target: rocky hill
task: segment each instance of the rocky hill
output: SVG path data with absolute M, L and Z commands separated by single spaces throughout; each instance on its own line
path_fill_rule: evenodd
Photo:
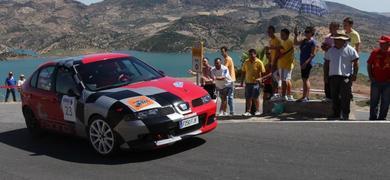
M 390 12 L 386 12 L 384 13 L 380 13 L 380 14 L 385 16 L 390 17 Z
M 279 29 L 287 27 L 291 29 L 296 25 L 302 28 L 307 25 L 317 25 L 319 40 L 327 31 L 327 24 L 332 21 L 341 21 L 344 17 L 351 16 L 356 20 L 356 29 L 362 34 L 364 49 L 368 50 L 375 46 L 378 37 L 383 34 L 389 34 L 390 24 L 390 18 L 380 14 L 361 11 L 341 4 L 329 2 L 330 15 L 326 17 L 319 17 L 307 15 L 301 15 L 295 12 L 275 7 L 271 0 L 245 0 L 241 1 L 227 0 L 107 0 L 87 6 L 74 0 L 1 0 L 0 5 L 0 44 L 10 47 L 24 49 L 31 49 L 43 53 L 48 53 L 59 50 L 64 51 L 73 51 L 83 49 L 101 49 L 105 50 L 120 49 L 131 49 L 147 51 L 174 52 L 189 51 L 194 40 L 204 40 L 208 49 L 215 49 L 223 45 L 238 50 L 261 46 L 266 43 L 265 31 L 268 25 L 274 25 Z

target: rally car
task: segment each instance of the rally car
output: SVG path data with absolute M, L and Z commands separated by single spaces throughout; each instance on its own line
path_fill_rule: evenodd
M 48 62 L 40 66 L 31 76 L 22 87 L 22 108 L 27 128 L 33 136 L 39 136 L 46 130 L 79 136 L 87 138 L 95 151 L 102 155 L 110 155 L 122 148 L 130 148 L 139 149 L 164 147 L 186 138 L 209 132 L 217 127 L 216 114 L 216 104 L 211 99 L 207 92 L 193 83 L 165 76 L 163 72 L 157 70 L 131 55 L 115 53 L 104 53 L 62 59 Z

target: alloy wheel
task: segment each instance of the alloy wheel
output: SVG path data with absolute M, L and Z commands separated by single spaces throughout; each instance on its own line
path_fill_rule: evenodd
M 109 154 L 113 151 L 115 144 L 114 134 L 109 124 L 99 118 L 91 123 L 89 130 L 89 135 L 90 141 L 95 150 L 99 153 L 103 155 L 105 155 Z

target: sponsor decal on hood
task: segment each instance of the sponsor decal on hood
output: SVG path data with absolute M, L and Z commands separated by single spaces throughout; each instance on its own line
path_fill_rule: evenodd
M 132 98 L 126 99 L 127 104 L 133 111 L 137 112 L 149 109 L 161 107 L 160 104 L 153 100 L 145 96 L 137 96 Z

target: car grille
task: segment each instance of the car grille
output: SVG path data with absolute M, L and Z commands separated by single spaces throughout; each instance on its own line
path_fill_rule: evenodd
M 159 110 L 159 114 L 160 116 L 164 116 L 169 115 L 175 113 L 175 111 L 172 107 L 168 106 L 166 107 L 160 108 Z

